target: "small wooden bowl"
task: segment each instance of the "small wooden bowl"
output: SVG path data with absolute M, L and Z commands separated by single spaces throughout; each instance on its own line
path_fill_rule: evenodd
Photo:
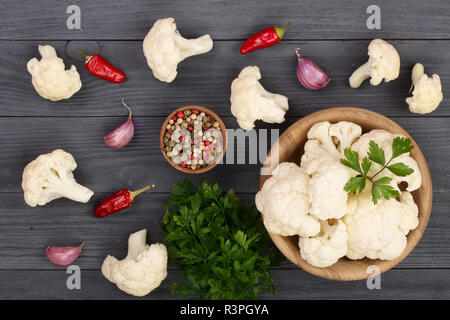
M 286 162 L 293 162 L 299 164 L 309 129 L 316 123 L 324 121 L 335 123 L 343 120 L 353 122 L 361 126 L 364 133 L 374 129 L 382 129 L 409 137 L 414 145 L 411 155 L 416 161 L 422 176 L 422 186 L 412 193 L 419 210 L 419 224 L 417 228 L 409 232 L 407 239 L 407 244 L 401 256 L 393 260 L 372 260 L 367 258 L 360 260 L 351 260 L 345 257 L 330 267 L 324 268 L 314 267 L 301 258 L 298 243 L 298 236 L 287 237 L 270 233 L 270 237 L 282 253 L 293 263 L 304 270 L 319 277 L 335 280 L 347 281 L 364 279 L 374 274 L 367 268 L 372 265 L 378 266 L 381 272 L 385 272 L 396 265 L 406 257 L 417 244 L 425 230 L 430 216 L 432 205 L 432 185 L 429 170 L 425 159 L 419 147 L 407 132 L 392 120 L 375 112 L 364 109 L 349 107 L 339 107 L 327 109 L 313 113 L 297 121 L 285 131 L 271 149 L 279 148 L 279 163 Z M 270 162 L 269 155 L 264 166 L 265 173 L 270 174 L 277 164 Z M 270 175 L 260 175 L 260 190 L 263 185 Z
M 222 159 L 225 154 L 227 145 L 227 133 L 226 128 L 221 118 L 214 112 L 207 108 L 195 105 L 189 105 L 178 108 L 174 111 L 167 117 L 162 126 L 160 133 L 160 145 L 161 151 L 164 157 L 169 164 L 176 169 L 185 173 L 192 174 L 200 174 L 208 171 L 214 168 Z M 164 148 L 164 137 L 169 120 L 175 116 L 179 111 L 183 112 L 189 109 L 196 109 L 204 113 L 212 118 L 219 123 L 219 127 L 222 134 L 223 150 L 221 154 L 214 163 L 202 168 L 198 169 L 193 169 L 185 167 L 182 167 L 176 164 L 168 157 Z

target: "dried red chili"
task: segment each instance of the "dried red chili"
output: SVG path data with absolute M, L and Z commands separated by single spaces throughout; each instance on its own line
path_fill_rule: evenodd
M 105 80 L 116 83 L 120 83 L 125 81 L 126 77 L 125 73 L 120 70 L 116 68 L 99 54 L 91 55 L 87 55 L 80 49 L 77 50 L 84 56 L 85 60 L 85 66 L 88 71 L 98 77 Z
M 283 27 L 276 27 L 272 26 L 265 29 L 253 35 L 247 40 L 245 42 L 242 46 L 240 50 L 241 54 L 246 54 L 253 51 L 264 48 L 272 46 L 280 42 L 284 35 L 286 28 L 293 22 L 289 22 L 288 24 Z
M 111 214 L 122 210 L 127 208 L 131 206 L 133 202 L 135 197 L 141 193 L 151 188 L 154 188 L 155 185 L 153 184 L 140 189 L 135 191 L 131 191 L 127 189 L 122 189 L 118 191 L 106 199 L 101 202 L 99 206 L 95 209 L 94 213 L 95 217 L 100 218 L 104 217 Z

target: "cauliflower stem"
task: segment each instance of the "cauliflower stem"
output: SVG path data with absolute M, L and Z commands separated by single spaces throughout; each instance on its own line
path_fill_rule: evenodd
M 371 67 L 369 63 L 370 62 L 366 62 L 353 72 L 349 79 L 350 86 L 353 88 L 358 88 L 366 79 L 370 78 L 370 75 Z
M 43 190 L 49 193 L 57 193 L 64 197 L 75 201 L 84 203 L 88 202 L 92 195 L 92 191 L 89 189 L 79 184 L 74 180 L 72 175 L 65 171 L 50 169 L 51 175 L 48 175 L 42 186 Z
M 146 241 L 147 235 L 147 231 L 144 229 L 130 235 L 128 241 L 128 251 L 127 255 L 125 259 L 130 259 L 134 260 L 146 249 L 147 245 Z
M 211 50 L 211 39 L 210 35 L 204 35 L 199 37 L 195 39 L 187 39 L 181 36 L 177 29 L 174 36 L 174 40 L 177 45 L 180 52 L 180 62 L 189 57 L 205 53 Z

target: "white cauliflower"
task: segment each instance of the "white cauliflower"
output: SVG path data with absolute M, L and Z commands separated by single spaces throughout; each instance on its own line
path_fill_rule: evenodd
M 401 135 L 391 133 L 384 130 L 373 130 L 362 135 L 358 141 L 353 144 L 352 150 L 357 151 L 362 159 L 366 156 L 369 149 L 369 144 L 372 139 L 378 146 L 385 151 L 385 158 L 387 162 L 392 156 L 392 142 L 397 137 L 401 137 Z M 418 189 L 422 185 L 421 174 L 416 161 L 411 157 L 409 153 L 405 153 L 391 161 L 390 165 L 401 162 L 407 165 L 415 171 L 411 174 L 404 177 L 398 176 L 386 169 L 383 171 L 383 175 L 392 178 L 391 186 L 400 191 L 398 185 L 402 182 L 406 182 L 408 185 L 406 189 L 407 191 L 411 192 Z M 382 166 L 374 162 L 373 162 L 368 174 L 369 176 L 373 175 L 383 168 Z
M 412 80 L 414 88 L 412 93 L 413 97 L 406 98 L 406 101 L 409 106 L 409 110 L 414 113 L 425 114 L 429 113 L 435 110 L 439 105 L 443 99 L 442 88 L 440 78 L 438 74 L 433 74 L 431 78 L 424 74 L 424 68 L 422 64 L 418 63 L 413 67 L 412 74 Z
M 332 225 L 327 219 L 326 221 L 321 221 L 321 230 L 319 234 L 313 237 L 300 237 L 299 242 L 300 252 L 303 259 L 313 266 L 318 267 L 327 267 L 332 265 L 338 261 L 342 257 L 346 255 L 347 251 L 347 246 L 348 236 L 345 224 L 340 220 L 334 221 Z
M 343 121 L 333 124 L 331 124 L 327 121 L 314 124 L 310 129 L 307 134 L 308 141 L 305 144 L 305 152 L 304 160 L 302 156 L 302 161 L 308 159 L 310 155 L 314 158 L 324 155 L 334 158 L 338 160 L 343 157 L 343 153 L 344 149 L 349 147 L 361 136 L 362 130 L 360 126 L 351 122 Z M 308 147 L 306 144 L 310 144 Z
M 286 236 L 296 235 L 305 236 L 312 236 L 316 234 L 320 231 L 320 224 L 317 219 L 308 214 L 309 210 L 308 198 L 306 189 L 308 184 L 309 179 L 305 172 L 294 163 L 281 163 L 273 172 L 271 177 L 264 183 L 263 187 L 256 195 L 255 201 L 258 209 L 263 215 L 264 224 L 269 232 Z
M 318 158 L 313 162 L 313 166 L 305 167 L 306 172 L 310 178 L 307 190 L 308 198 L 311 206 L 310 210 L 310 214 L 315 217 L 322 220 L 334 218 L 338 219 L 343 217 L 346 213 L 347 207 L 347 201 L 348 195 L 344 188 L 345 184 L 349 181 L 352 176 L 349 170 L 337 161 L 331 161 L 326 158 Z M 313 168 L 317 170 L 312 170 Z
M 79 91 L 82 85 L 79 74 L 75 66 L 73 64 L 69 70 L 65 70 L 65 66 L 63 60 L 57 56 L 55 49 L 49 45 L 39 45 L 38 49 L 41 56 L 42 57 L 40 61 L 36 58 L 29 60 L 27 64 L 27 70 L 32 76 L 32 83 L 37 93 L 44 98 L 52 101 L 56 101 L 64 99 L 68 99 L 74 94 Z
M 119 289 L 131 295 L 138 296 L 145 296 L 160 285 L 167 275 L 167 248 L 162 244 L 153 244 L 149 246 L 146 242 L 147 230 L 143 229 L 129 236 L 128 245 L 128 253 L 125 259 L 119 261 L 115 257 L 108 255 L 105 259 L 102 266 L 102 274 L 111 282 L 116 284 Z
M 407 240 L 406 235 L 418 226 L 418 208 L 409 192 L 402 192 L 399 201 L 392 198 L 388 200 L 381 198 L 376 206 L 373 204 L 371 194 L 368 187 L 363 193 L 356 195 L 350 195 L 348 203 L 348 212 L 343 220 L 347 227 L 348 237 L 348 244 L 347 257 L 354 260 L 366 257 L 372 259 L 392 260 L 400 256 L 407 244 Z
M 304 153 L 301 159 L 301 167 L 304 168 L 310 179 L 308 187 L 308 197 L 311 205 L 310 214 L 320 219 L 324 220 L 334 218 L 339 219 L 345 215 L 347 208 L 347 193 L 344 189 L 344 186 L 355 173 L 340 163 L 340 159 L 343 158 L 343 150 L 351 146 L 354 142 L 361 134 L 361 127 L 350 122 L 342 121 L 332 125 L 328 122 L 321 122 L 312 126 L 308 133 L 308 140 L 305 144 L 304 149 Z
M 265 90 L 259 82 L 261 75 L 259 68 L 256 66 L 247 66 L 240 72 L 239 77 L 232 81 L 231 90 L 231 111 L 233 115 L 237 120 L 240 127 L 245 130 L 253 129 L 255 120 L 261 120 L 268 123 L 281 123 L 285 121 L 284 116 L 289 107 L 288 102 L 288 98 L 282 95 L 271 93 Z
M 173 81 L 177 75 L 177 69 L 178 63 L 191 56 L 202 54 L 210 51 L 213 47 L 213 42 L 209 34 L 207 34 L 195 39 L 187 39 L 181 36 L 177 29 L 174 18 L 166 18 L 157 20 L 146 36 L 143 42 L 143 49 L 148 65 L 152 70 L 154 75 L 158 80 L 169 83 Z
M 394 46 L 387 42 L 381 39 L 373 39 L 369 45 L 368 50 L 369 60 L 364 64 L 354 71 L 349 80 L 350 86 L 353 88 L 358 88 L 364 80 L 370 77 L 371 78 L 370 83 L 374 86 L 379 85 L 383 79 L 386 83 L 399 77 L 400 63 L 400 58 L 398 53 Z
M 25 167 L 22 178 L 22 187 L 24 191 L 25 202 L 30 206 L 43 205 L 58 198 L 64 197 L 76 201 L 85 203 L 89 201 L 94 192 L 76 182 L 72 172 L 76 169 L 77 165 L 72 155 L 60 149 L 57 149 L 52 152 L 47 154 L 43 154 L 39 156 Z

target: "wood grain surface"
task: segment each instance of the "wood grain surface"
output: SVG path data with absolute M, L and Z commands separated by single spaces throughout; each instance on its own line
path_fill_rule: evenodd
M 209 172 L 196 177 L 176 171 L 164 160 L 159 148 L 159 131 L 166 116 L 181 105 L 196 104 L 209 108 L 218 114 L 230 130 L 238 127 L 230 111 L 230 85 L 241 69 L 248 65 L 259 65 L 262 75 L 261 83 L 267 90 L 288 96 L 290 105 L 285 122 L 280 125 L 257 124 L 257 128 L 279 129 L 281 134 L 289 125 L 312 112 L 331 107 L 349 105 L 366 108 L 386 115 L 408 131 L 420 147 L 429 165 L 433 184 L 433 208 L 428 226 L 417 246 L 399 265 L 382 275 L 382 290 L 368 290 L 365 281 L 335 282 L 315 277 L 287 262 L 272 272 L 278 291 L 277 296 L 265 295 L 261 298 L 292 299 L 387 299 L 450 298 L 450 181 L 450 107 L 448 101 L 450 94 L 450 26 L 449 22 L 450 4 L 447 0 L 423 1 L 376 1 L 381 8 L 382 26 L 380 30 L 366 29 L 366 10 L 372 1 L 293 1 L 219 0 L 179 1 L 113 0 L 77 1 L 82 13 L 82 30 L 67 30 L 66 25 L 66 9 L 73 1 L 29 0 L 0 0 L 0 135 L 3 141 L 0 162 L 0 299 L 132 299 L 102 277 L 99 267 L 107 253 L 122 259 L 126 253 L 128 234 L 143 228 L 148 228 L 150 242 L 162 242 L 163 238 L 160 228 L 163 211 L 160 204 L 167 200 L 171 184 L 188 177 L 195 182 L 205 178 L 218 183 L 225 189 L 232 188 L 251 204 L 258 186 L 261 163 L 219 165 Z M 72 153 L 79 164 L 74 177 L 96 193 L 88 204 L 79 204 L 64 199 L 56 200 L 44 207 L 30 208 L 22 201 L 21 176 L 24 166 L 38 155 L 59 147 Z M 157 81 L 147 66 L 142 50 L 142 40 L 154 21 L 169 16 L 174 16 L 182 35 L 193 38 L 209 32 L 214 40 L 214 49 L 209 53 L 187 59 L 179 65 L 177 78 L 171 85 Z M 54 103 L 43 99 L 33 89 L 25 64 L 30 58 L 38 56 L 37 44 L 52 44 L 67 66 L 74 64 L 81 74 L 83 88 L 69 100 Z M 367 44 L 375 37 L 389 39 L 398 50 L 401 58 L 400 76 L 397 80 L 374 87 L 366 83 L 356 90 L 348 87 L 348 77 L 354 69 L 367 60 Z M 427 74 L 438 73 L 442 81 L 444 100 L 436 111 L 429 115 L 421 116 L 411 114 L 405 101 L 411 84 L 409 71 L 416 62 L 424 63 Z M 67 290 L 65 269 L 49 264 L 44 257 L 45 246 L 75 244 L 86 241 L 85 249 L 77 262 L 82 271 L 82 290 Z M 104 198 L 121 187 L 136 188 L 154 182 L 157 189 L 140 197 L 129 210 L 101 220 L 93 218 L 93 208 Z M 127 74 L 127 81 L 119 85 L 108 83 L 93 76 L 85 70 L 81 57 L 76 54 L 77 47 L 87 50 L 97 50 Z M 332 80 L 326 88 L 317 92 L 307 91 L 298 84 L 295 73 L 296 60 L 294 51 L 296 47 L 326 70 Z M 294 21 L 283 42 L 271 48 L 241 56 L 239 50 L 243 40 L 255 32 L 270 25 L 283 25 L 290 20 Z M 136 136 L 124 150 L 112 150 L 104 145 L 103 136 L 126 120 L 127 112 L 121 105 L 122 96 L 133 109 L 136 125 Z M 146 299 L 175 299 L 165 286 L 183 278 L 177 265 L 170 263 L 168 280 Z

